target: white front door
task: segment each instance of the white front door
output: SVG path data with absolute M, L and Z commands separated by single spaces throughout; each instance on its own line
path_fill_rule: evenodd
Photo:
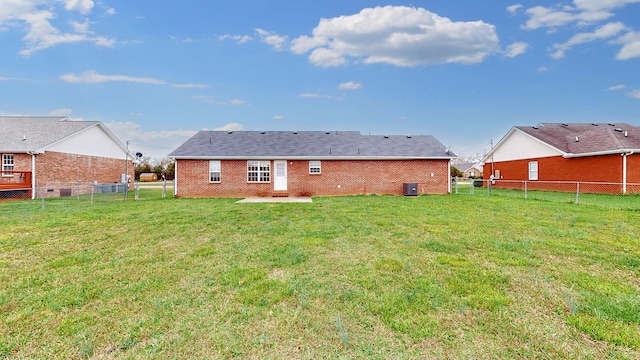
M 274 161 L 275 174 L 274 179 L 274 191 L 287 191 L 287 161 Z

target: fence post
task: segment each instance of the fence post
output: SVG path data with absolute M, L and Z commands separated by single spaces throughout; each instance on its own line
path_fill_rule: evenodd
M 42 188 L 41 193 L 41 209 L 44 210 L 45 206 L 45 188 Z
M 164 199 L 166 195 L 166 177 L 165 179 L 163 175 L 164 180 L 163 178 L 162 194 L 162 198 Z
M 524 189 L 524 198 L 526 199 L 528 198 L 527 187 L 527 181 L 523 181 Z
M 576 184 L 576 198 L 575 203 L 578 204 L 579 204 L 579 194 L 580 184 L 578 181 Z

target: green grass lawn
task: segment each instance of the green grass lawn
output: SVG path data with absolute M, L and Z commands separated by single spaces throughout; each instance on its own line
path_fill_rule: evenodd
M 39 201 L 0 202 L 0 358 L 255 358 L 365 358 L 370 359 L 477 358 L 536 358 L 639 359 L 640 351 L 640 212 L 591 206 L 499 197 L 450 195 L 410 197 L 378 196 L 315 198 L 313 204 L 236 204 L 230 199 L 160 199 L 141 201 L 105 201 L 79 206 L 76 199 L 49 200 L 43 211 Z

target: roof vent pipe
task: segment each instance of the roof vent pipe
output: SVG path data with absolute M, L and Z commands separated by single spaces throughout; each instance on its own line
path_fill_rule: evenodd
M 575 142 L 579 142 L 579 138 L 577 135 L 575 138 Z

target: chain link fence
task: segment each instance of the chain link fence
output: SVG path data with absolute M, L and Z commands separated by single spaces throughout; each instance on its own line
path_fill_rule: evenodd
M 60 183 L 55 186 L 37 187 L 35 189 L 27 188 L 0 188 L 0 201 L 8 201 L 25 200 L 37 202 L 44 209 L 49 204 L 55 203 L 60 205 L 75 206 L 92 205 L 96 203 L 110 201 L 144 200 L 168 198 L 173 198 L 173 182 L 161 181 L 162 182 L 144 183 L 137 182 L 129 185 L 120 183 L 107 184 L 85 183 Z
M 454 194 L 462 194 L 484 196 L 500 196 L 526 199 L 602 206 L 621 209 L 640 210 L 640 184 L 636 183 L 584 182 L 554 181 L 499 180 L 467 179 L 452 178 L 452 190 Z

